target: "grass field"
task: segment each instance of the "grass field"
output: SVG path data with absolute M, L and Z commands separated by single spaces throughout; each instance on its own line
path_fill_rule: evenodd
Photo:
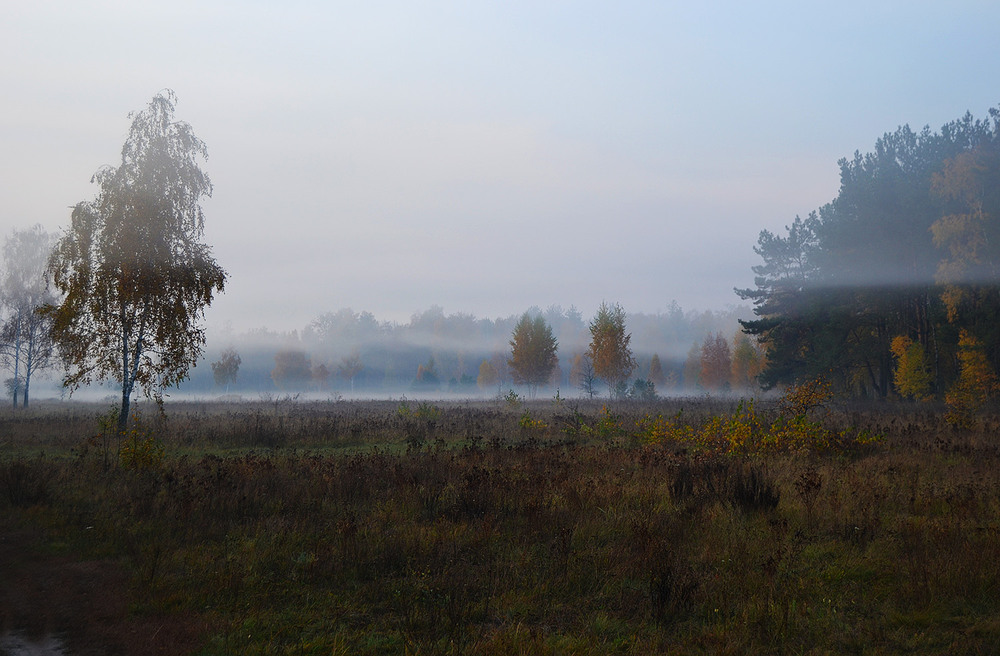
M 101 427 L 102 406 L 46 404 L 0 418 L 0 528 L 4 533 L 0 629 L 63 636 L 72 653 L 321 654 L 944 654 L 1000 654 L 1000 416 L 985 414 L 974 430 L 954 430 L 932 406 L 878 404 L 851 406 L 673 399 L 648 404 L 554 401 L 297 403 L 290 400 L 234 404 L 168 403 L 165 418 L 147 405 L 135 430 L 122 438 Z M 107 610 L 96 617 L 74 603 L 95 587 Z M 50 598 L 33 601 L 32 583 L 51 585 Z M 52 611 L 52 595 L 66 602 Z

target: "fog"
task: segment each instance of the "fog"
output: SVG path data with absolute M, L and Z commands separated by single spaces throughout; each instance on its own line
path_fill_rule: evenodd
M 188 393 L 301 394 L 314 397 L 375 398 L 404 395 L 415 398 L 425 396 L 480 397 L 525 390 L 514 385 L 508 372 L 502 372 L 495 385 L 483 386 L 477 380 L 483 360 L 503 370 L 510 355 L 510 339 L 520 315 L 488 319 L 464 313 L 447 313 L 441 306 L 433 306 L 402 323 L 380 321 L 371 313 L 346 308 L 323 314 L 297 331 L 277 332 L 263 328 L 240 333 L 233 331 L 211 332 L 203 364 L 192 371 L 192 378 L 180 390 Z M 674 375 L 664 393 L 694 392 L 697 381 L 683 381 L 683 368 L 691 347 L 700 347 L 706 335 L 720 333 L 730 340 L 739 330 L 738 318 L 751 314 L 746 305 L 715 312 L 685 311 L 674 302 L 668 312 L 654 315 L 631 314 L 627 326 L 638 363 L 634 377 L 646 378 L 653 355 L 658 355 L 665 373 Z M 588 326 L 593 317 L 585 317 L 576 308 L 554 305 L 544 309 L 526 308 L 527 313 L 544 317 L 558 343 L 559 365 L 545 391 L 571 397 L 580 394 L 579 381 L 572 371 L 574 357 L 586 353 L 591 338 Z M 285 352 L 302 352 L 313 370 L 321 364 L 331 373 L 325 381 L 312 378 L 295 381 L 276 381 L 276 355 Z M 224 388 L 214 383 L 210 366 L 227 347 L 237 350 L 242 361 L 237 382 Z M 357 357 L 362 368 L 352 382 L 337 371 L 346 358 Z M 417 379 L 418 369 L 432 362 L 436 379 L 422 384 Z
M 512 332 L 520 314 L 490 319 L 463 313 L 447 313 L 441 306 L 432 306 L 404 323 L 378 320 L 372 313 L 345 308 L 321 314 L 301 328 L 283 332 L 261 327 L 239 333 L 233 329 L 209 330 L 204 355 L 187 380 L 178 387 L 165 390 L 165 399 L 178 400 L 227 398 L 246 399 L 346 400 L 387 398 L 438 399 L 495 398 L 511 391 L 526 396 L 526 388 L 515 385 L 505 364 L 510 357 Z M 748 306 L 733 306 L 721 311 L 686 311 L 674 302 L 666 313 L 629 315 L 627 326 L 637 363 L 633 378 L 647 378 L 654 354 L 660 359 L 665 380 L 655 391 L 662 395 L 704 394 L 698 380 L 683 371 L 692 349 L 699 349 L 708 335 L 720 334 L 731 341 L 739 330 L 738 318 L 752 315 Z M 557 340 L 559 362 L 549 384 L 541 386 L 541 394 L 570 398 L 584 395 L 577 372 L 573 370 L 574 357 L 585 355 L 591 338 L 588 326 L 593 317 L 585 317 L 574 307 L 525 308 L 530 315 L 543 315 Z M 35 399 L 65 398 L 110 404 L 120 400 L 120 386 L 112 382 L 69 392 L 60 387 L 57 369 L 45 371 L 33 385 Z M 302 379 L 281 380 L 275 372 L 280 353 L 302 352 L 310 369 Z M 214 380 L 212 366 L 227 348 L 235 350 L 241 361 L 235 383 L 219 384 Z M 502 370 L 496 382 L 485 386 L 477 379 L 484 359 Z M 338 371 L 346 358 L 357 357 L 362 368 L 351 382 Z M 436 380 L 421 383 L 417 379 L 418 369 L 433 360 Z M 330 373 L 326 379 L 315 377 L 320 364 Z M 595 392 L 607 396 L 607 387 L 598 382 Z
M 178 113 L 208 145 L 215 196 L 205 204 L 207 240 L 230 275 L 229 286 L 206 315 L 212 328 L 296 330 L 328 308 L 364 308 L 386 321 L 402 322 L 433 303 L 481 317 L 510 316 L 528 307 L 573 302 L 589 317 L 603 300 L 619 302 L 631 312 L 665 313 L 672 299 L 689 309 L 721 309 L 736 301 L 731 289 L 752 284 L 753 244 L 759 229 L 779 227 L 837 194 L 837 161 L 900 123 L 939 125 L 969 109 L 980 112 L 997 101 L 992 85 L 1000 47 L 991 28 L 1000 21 L 1000 6 L 977 2 L 954 3 L 946 13 L 906 3 L 839 3 L 825 8 L 786 3 L 716 6 L 685 3 L 508 3 L 501 6 L 390 2 L 352 6 L 304 1 L 288 4 L 209 2 L 138 3 L 58 1 L 7 6 L 0 30 L 3 87 L 0 162 L 0 233 L 39 222 L 52 232 L 68 225 L 69 206 L 93 196 L 92 174 L 102 165 L 115 163 L 128 127 L 127 116 L 167 86 L 179 94 Z
M 778 2 L 726 6 L 663 2 L 470 4 L 388 2 L 355 6 L 307 1 L 285 4 L 178 1 L 169 4 L 59 1 L 8 6 L 0 29 L 1 81 L 0 233 L 38 223 L 54 233 L 68 227 L 69 207 L 96 194 L 91 177 L 100 166 L 117 163 L 131 113 L 164 87 L 176 91 L 178 115 L 207 143 L 214 196 L 205 202 L 206 239 L 230 280 L 205 317 L 209 337 L 205 361 L 192 372 L 192 389 L 208 389 L 209 363 L 233 343 L 264 373 L 277 348 L 302 348 L 313 362 L 332 367 L 355 350 L 402 382 L 413 373 L 414 357 L 444 352 L 441 374 L 475 376 L 474 363 L 507 347 L 513 318 L 529 308 L 574 303 L 584 325 L 604 300 L 626 308 L 640 362 L 654 354 L 677 363 L 705 333 L 668 337 L 645 325 L 643 317 L 669 317 L 675 301 L 685 314 L 726 316 L 711 326 L 729 336 L 736 328 L 733 289 L 753 286 L 754 244 L 761 229 L 776 230 L 838 195 L 838 162 L 900 124 L 939 126 L 969 110 L 981 113 L 998 102 L 993 86 L 1000 49 L 992 27 L 1000 22 L 1000 5 L 972 1 L 952 3 L 947 12 L 903 2 L 808 5 Z M 371 313 L 387 341 L 321 339 L 309 327 L 318 317 L 339 307 Z M 441 336 L 410 325 L 414 316 L 439 305 L 470 332 Z M 557 329 L 564 359 L 583 349 L 578 334 Z M 868 269 L 854 267 L 839 281 L 868 285 Z M 899 282 L 913 282 L 912 270 L 874 271 Z

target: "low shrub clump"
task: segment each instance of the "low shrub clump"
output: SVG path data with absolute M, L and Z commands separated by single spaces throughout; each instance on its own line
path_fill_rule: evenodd
M 671 442 L 703 450 L 732 455 L 749 455 L 798 451 L 821 453 L 847 453 L 873 447 L 884 440 L 884 435 L 853 426 L 839 427 L 832 423 L 825 405 L 832 395 L 828 384 L 820 379 L 787 389 L 774 408 L 761 412 L 754 400 L 741 400 L 735 410 L 727 415 L 717 415 L 697 424 L 682 420 L 681 412 L 667 419 L 661 414 L 644 417 L 636 423 L 636 430 L 647 442 L 655 444 Z

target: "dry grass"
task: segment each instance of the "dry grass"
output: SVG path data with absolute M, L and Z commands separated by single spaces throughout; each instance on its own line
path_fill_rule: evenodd
M 201 654 L 388 654 L 991 653 L 1000 651 L 1000 459 L 996 417 L 983 417 L 978 431 L 954 431 L 937 410 L 876 406 L 840 407 L 816 420 L 838 431 L 867 430 L 886 439 L 856 450 L 802 449 L 732 455 L 710 443 L 650 438 L 641 428 L 650 416 L 673 417 L 696 432 L 717 417 L 733 417 L 737 404 L 702 400 L 666 401 L 651 405 L 457 403 L 441 405 L 393 402 L 300 404 L 284 401 L 243 405 L 173 405 L 158 432 L 167 456 L 148 468 L 106 467 L 94 438 L 97 408 L 43 409 L 5 425 L 10 456 L 0 461 L 0 507 L 13 524 L 44 529 L 50 549 L 82 559 L 104 558 L 119 563 L 130 576 L 134 617 L 194 616 L 205 629 Z

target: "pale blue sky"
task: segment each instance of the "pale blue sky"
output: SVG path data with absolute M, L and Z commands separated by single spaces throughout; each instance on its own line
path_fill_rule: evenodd
M 756 236 L 762 228 L 775 230 L 834 198 L 839 184 L 837 159 L 871 149 L 878 136 L 903 124 L 937 127 L 970 111 L 981 118 L 1000 101 L 1000 2 L 693 3 L 689 2 L 221 2 L 41 1 L 6 5 L 0 31 L 0 231 L 42 222 L 51 231 L 68 226 L 69 206 L 96 193 L 89 180 L 100 165 L 117 163 L 131 111 L 141 109 L 160 88 L 173 88 L 179 97 L 177 112 L 208 145 L 215 196 L 206 202 L 207 238 L 231 278 L 227 291 L 208 312 L 209 323 L 287 329 L 300 327 L 322 312 L 348 306 L 400 321 L 432 305 L 489 317 L 519 313 L 531 305 L 574 304 L 589 317 L 603 299 L 622 303 L 626 310 L 657 312 L 676 299 L 684 308 L 717 309 L 736 302 L 732 287 L 751 285 Z

